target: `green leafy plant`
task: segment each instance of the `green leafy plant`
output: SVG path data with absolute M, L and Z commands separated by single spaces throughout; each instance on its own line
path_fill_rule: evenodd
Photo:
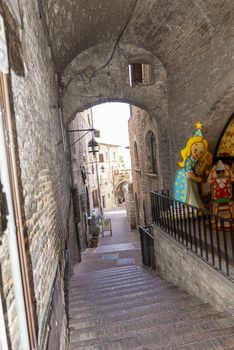
M 90 221 L 89 230 L 89 234 L 90 234 L 92 238 L 96 238 L 98 237 L 100 232 L 100 228 L 96 221 L 96 219 L 94 215 Z

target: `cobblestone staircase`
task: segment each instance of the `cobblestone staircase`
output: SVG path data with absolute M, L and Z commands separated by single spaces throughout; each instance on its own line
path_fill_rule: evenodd
M 69 305 L 70 321 L 70 341 L 69 350 L 104 350 L 137 349 L 147 350 L 152 349 L 209 350 L 234 349 L 234 319 L 216 311 L 212 307 L 189 295 L 161 279 L 143 267 L 135 265 L 106 268 L 94 271 L 83 272 L 72 277 L 70 284 L 70 301 Z

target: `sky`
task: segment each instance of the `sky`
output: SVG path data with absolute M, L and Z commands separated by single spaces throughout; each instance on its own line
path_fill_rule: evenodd
M 130 117 L 130 111 L 129 104 L 123 103 L 114 102 L 110 103 L 101 104 L 92 108 L 93 118 L 94 124 L 94 128 L 95 128 L 101 131 L 100 139 L 102 142 L 120 145 L 125 147 L 129 146 L 128 129 L 128 120 Z

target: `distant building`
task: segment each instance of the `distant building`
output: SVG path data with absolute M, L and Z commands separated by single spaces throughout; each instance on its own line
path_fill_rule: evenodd
M 123 186 L 127 182 L 129 182 L 130 176 L 130 170 L 125 168 L 124 157 L 120 153 L 121 146 L 100 142 L 99 143 L 99 153 L 95 157 L 92 155 L 89 156 L 89 178 L 90 188 L 92 193 L 93 207 L 99 212 L 103 209 L 110 209 L 123 204 L 124 200 Z M 100 197 L 98 191 L 98 185 L 100 189 Z

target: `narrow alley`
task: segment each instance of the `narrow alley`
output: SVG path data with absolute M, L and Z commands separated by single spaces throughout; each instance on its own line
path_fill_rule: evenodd
M 234 35 L 234 0 L 0 0 L 0 350 L 164 350 L 234 350 Z M 112 221 L 113 234 L 99 232 L 104 212 L 108 229 L 108 218 Z
M 141 264 L 140 244 L 138 230 L 129 230 L 125 210 L 119 209 L 106 212 L 106 216 L 111 218 L 113 233 L 112 237 L 105 232 L 105 237 L 99 239 L 99 244 L 97 248 L 89 248 L 82 254 L 82 262 L 74 268 L 74 273 L 70 282 L 69 312 L 70 344 L 69 350 L 103 350 L 132 349 L 136 350 L 171 349 L 191 350 L 226 349 L 234 349 L 234 319 L 215 310 L 215 309 L 158 277 L 155 273 L 145 268 Z

